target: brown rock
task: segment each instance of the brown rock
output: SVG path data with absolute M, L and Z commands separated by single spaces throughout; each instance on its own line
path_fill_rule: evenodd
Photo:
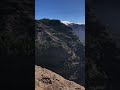
M 75 83 L 75 82 L 64 79 L 63 77 L 51 71 L 46 69 L 39 66 L 35 66 L 35 90 L 85 90 L 85 88 L 84 87 L 80 85 Z

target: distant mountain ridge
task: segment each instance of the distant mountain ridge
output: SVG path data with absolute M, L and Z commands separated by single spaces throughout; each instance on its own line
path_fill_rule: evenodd
M 83 45 L 85 45 L 85 24 L 75 23 L 67 21 L 61 21 L 61 22 L 70 27 L 73 29 L 73 33 L 78 36 Z

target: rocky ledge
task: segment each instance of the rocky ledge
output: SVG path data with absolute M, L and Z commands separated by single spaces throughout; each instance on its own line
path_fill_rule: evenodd
M 51 71 L 36 65 L 35 68 L 35 90 L 85 90 L 85 88 L 84 87 L 80 85 L 75 83 L 75 82 L 64 79 L 63 77 Z

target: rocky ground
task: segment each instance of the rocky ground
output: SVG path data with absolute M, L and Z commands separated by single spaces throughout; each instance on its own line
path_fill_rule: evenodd
M 63 77 L 51 71 L 36 65 L 35 68 L 35 90 L 85 90 L 85 88 L 84 87 L 80 85 L 75 83 L 75 82 L 64 79 Z

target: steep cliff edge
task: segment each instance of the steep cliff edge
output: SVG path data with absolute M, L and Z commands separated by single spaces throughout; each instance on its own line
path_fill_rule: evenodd
M 35 66 L 35 90 L 84 90 L 86 89 L 82 86 L 77 84 L 76 83 L 65 79 L 59 75 L 51 71 L 46 69 L 39 66 Z

